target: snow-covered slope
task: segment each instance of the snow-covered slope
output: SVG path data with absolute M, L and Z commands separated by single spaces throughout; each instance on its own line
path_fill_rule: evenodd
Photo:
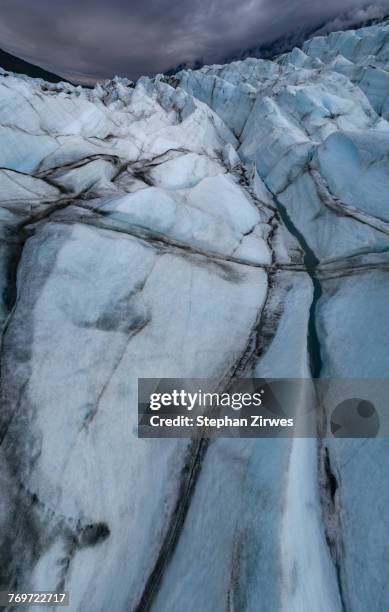
M 376 26 L 315 39 L 274 62 L 253 59 L 131 83 L 120 78 L 91 90 L 36 81 L 6 73 L 0 75 L 0 163 L 2 372 L 1 447 L 1 568 L 3 589 L 69 590 L 71 611 L 142 610 L 203 612 L 312 612 L 327 611 L 384 612 L 389 595 L 385 569 L 389 546 L 386 511 L 389 501 L 386 468 L 389 446 L 386 440 L 225 440 L 193 442 L 189 440 L 138 440 L 136 429 L 137 377 L 213 377 L 223 390 L 238 376 L 379 378 L 388 376 L 389 122 L 389 26 Z

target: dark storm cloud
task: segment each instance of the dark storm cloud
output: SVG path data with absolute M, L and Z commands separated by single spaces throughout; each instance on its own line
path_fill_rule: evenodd
M 136 78 L 143 74 L 154 74 L 186 61 L 201 59 L 207 62 L 215 62 L 238 50 L 268 42 L 297 28 L 319 25 L 323 20 L 336 18 L 338 14 L 364 6 L 366 0 L 249 0 L 0 0 L 2 16 L 0 26 L 0 47 L 17 55 L 71 79 L 85 81 L 106 78 L 118 74 Z M 381 0 L 380 5 L 389 6 L 389 0 Z

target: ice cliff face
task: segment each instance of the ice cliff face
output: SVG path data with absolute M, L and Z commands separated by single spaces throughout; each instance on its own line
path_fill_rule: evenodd
M 137 440 L 137 377 L 214 377 L 224 389 L 237 376 L 387 378 L 389 362 L 389 206 L 389 26 L 376 26 L 314 39 L 275 62 L 254 59 L 130 83 L 119 79 L 91 90 L 49 84 L 3 73 L 0 78 L 1 317 L 3 325 L 1 352 L 1 566 L 3 589 L 69 590 L 71 611 L 268 612 L 386 611 L 389 592 L 385 566 L 389 555 L 387 463 L 389 448 L 386 440 L 218 440 L 211 443 L 186 440 Z

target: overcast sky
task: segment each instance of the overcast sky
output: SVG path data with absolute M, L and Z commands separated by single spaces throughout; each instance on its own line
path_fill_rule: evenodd
M 144 74 L 150 75 L 166 70 L 183 62 L 199 59 L 209 62 L 215 62 L 240 50 L 265 43 L 301 27 L 318 25 L 321 21 L 334 18 L 341 13 L 366 6 L 366 1 L 352 0 L 0 0 L 1 17 L 0 30 L 0 48 L 73 80 L 86 82 L 109 77 L 117 74 L 135 79 Z M 389 0 L 380 0 L 379 5 L 389 7 Z

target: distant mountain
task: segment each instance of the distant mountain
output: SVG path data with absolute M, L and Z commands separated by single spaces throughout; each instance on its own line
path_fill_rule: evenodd
M 178 72 L 189 69 L 194 70 L 200 69 L 204 65 L 205 61 L 198 59 L 193 61 L 189 61 L 181 63 L 173 68 L 168 70 L 163 73 L 167 76 L 172 76 Z
M 250 48 L 226 58 L 226 63 L 237 60 L 242 60 L 248 57 L 253 57 L 267 59 L 271 59 L 290 51 L 295 47 L 302 47 L 305 41 L 317 36 L 323 36 L 335 31 L 339 31 L 365 27 L 380 23 L 388 18 L 389 14 L 388 10 L 381 7 L 369 6 L 368 7 L 352 11 L 348 11 L 329 21 L 324 22 L 319 25 L 302 28 L 299 30 L 294 30 L 291 34 L 282 36 L 275 40 L 261 45 Z
M 0 67 L 7 71 L 23 74 L 33 78 L 41 78 L 52 83 L 56 83 L 67 80 L 66 79 L 28 62 L 0 49 Z
M 216 62 L 222 64 L 238 60 L 243 60 L 249 57 L 268 59 L 272 59 L 282 54 L 290 51 L 295 47 L 302 47 L 305 41 L 316 36 L 326 35 L 334 31 L 346 30 L 365 27 L 382 22 L 389 17 L 389 11 L 380 6 L 370 5 L 362 8 L 346 12 L 329 21 L 296 30 L 289 34 L 284 35 L 272 41 L 242 50 L 233 53 Z M 171 76 L 183 70 L 192 69 L 199 69 L 208 62 L 198 59 L 192 61 L 186 62 L 172 68 L 165 72 L 166 76 Z

